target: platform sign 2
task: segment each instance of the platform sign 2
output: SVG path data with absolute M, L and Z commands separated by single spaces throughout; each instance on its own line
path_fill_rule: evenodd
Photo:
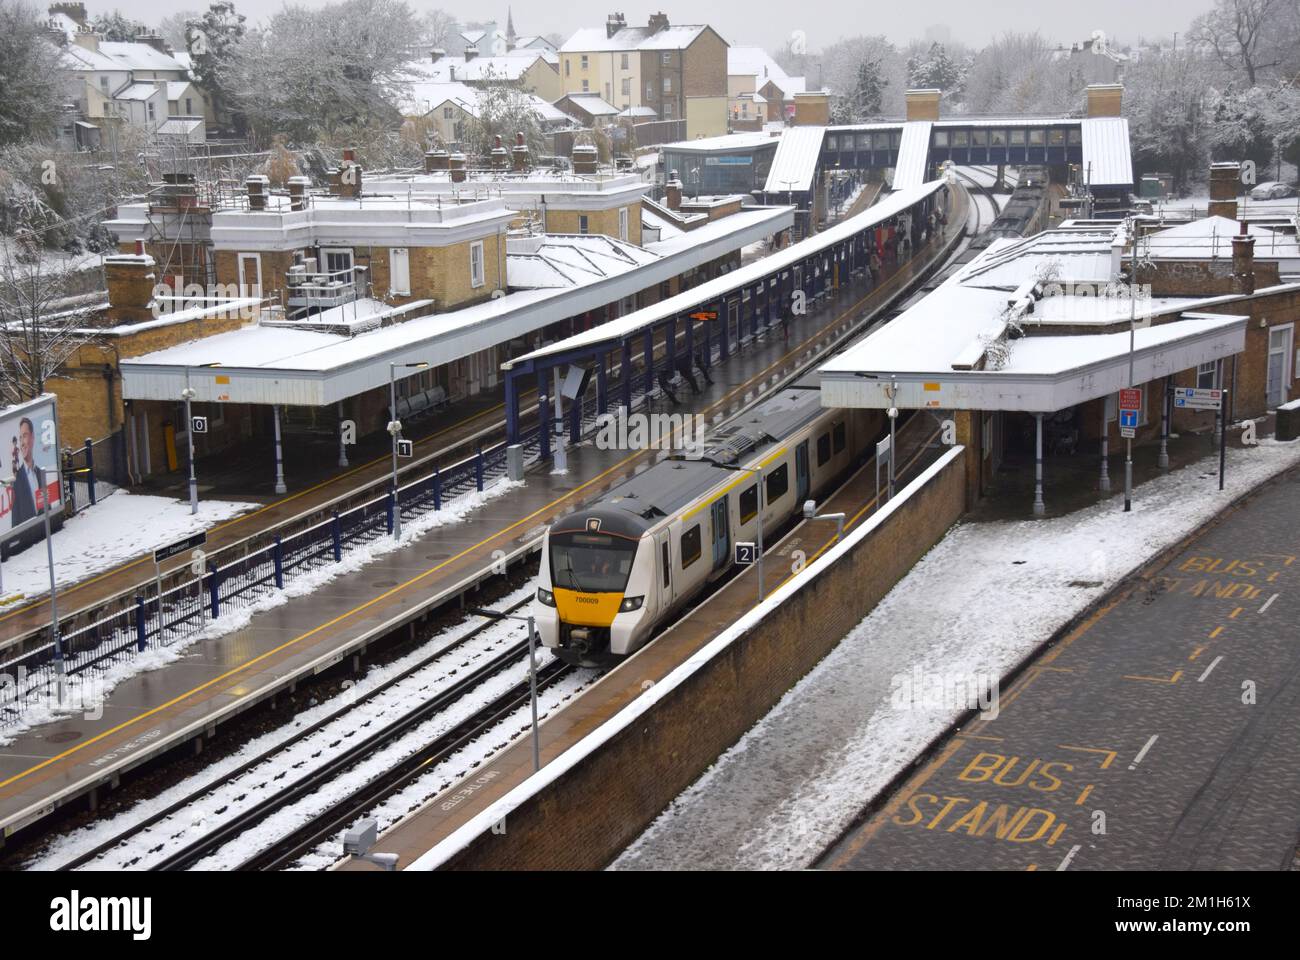
M 738 565 L 750 565 L 756 562 L 758 557 L 757 545 L 753 542 L 737 542 L 734 546 L 734 562 Z

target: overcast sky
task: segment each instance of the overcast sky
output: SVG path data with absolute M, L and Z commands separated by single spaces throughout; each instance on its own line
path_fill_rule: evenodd
M 1184 32 L 1191 19 L 1211 6 L 1213 0 L 1158 0 L 1154 3 L 1131 0 L 1088 0 L 1082 4 L 1035 0 L 926 0 L 910 3 L 851 0 L 695 0 L 631 6 L 623 0 L 524 0 L 512 3 L 516 30 L 521 34 L 556 32 L 566 37 L 582 26 L 602 26 L 609 11 L 620 10 L 630 23 L 644 23 L 649 13 L 662 9 L 673 23 L 710 23 L 730 44 L 779 47 L 794 30 L 804 30 L 810 50 L 816 50 L 844 36 L 881 32 L 898 44 L 925 36 L 927 27 L 947 26 L 953 38 L 979 46 L 1006 29 L 1037 30 L 1051 41 L 1083 39 L 1099 28 L 1120 43 Z M 91 14 L 116 7 L 135 19 L 152 22 L 171 12 L 206 8 L 206 0 L 85 0 Z M 463 20 L 497 18 L 504 28 L 507 4 L 477 0 L 407 0 L 420 10 L 440 7 Z M 236 0 L 237 9 L 255 21 L 279 9 L 279 3 Z M 299 0 L 309 6 L 323 5 L 327 0 Z

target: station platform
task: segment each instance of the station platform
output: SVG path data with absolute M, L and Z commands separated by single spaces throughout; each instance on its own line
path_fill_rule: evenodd
M 1300 822 L 1300 647 L 1296 643 L 1296 591 L 1300 584 L 1300 534 L 1295 520 L 1300 471 L 1292 470 L 1264 487 L 1113 594 L 1081 624 L 1028 664 L 1008 690 L 1002 691 L 996 718 L 986 713 L 934 746 L 930 759 L 822 857 L 817 867 L 843 870 L 957 869 L 1040 870 L 1289 870 L 1295 861 Z
M 458 523 L 441 526 L 320 589 L 254 615 L 245 627 L 193 646 L 163 668 L 129 678 L 112 690 L 99 717 L 73 716 L 16 735 L 0 748 L 0 828 L 6 837 L 94 789 L 115 784 L 122 773 L 178 745 L 212 734 L 219 723 L 364 649 L 367 643 L 403 627 L 433 608 L 467 592 L 504 558 L 517 557 L 536 549 L 546 525 L 648 465 L 661 451 L 602 451 L 587 443 L 568 450 L 568 473 L 553 475 L 549 463 L 533 467 L 522 486 L 487 502 Z M 656 407 L 656 412 L 700 414 L 708 423 L 728 417 L 815 360 L 866 315 L 874 314 L 940 259 L 938 245 L 918 252 L 873 288 L 858 280 L 847 282 L 793 321 L 788 342 L 779 327 L 709 371 L 713 381 L 695 395 L 682 390 L 678 405 Z M 960 231 L 965 216 L 953 216 L 948 236 Z
M 670 628 L 579 695 L 539 727 L 540 757 L 543 766 L 566 752 L 642 694 L 649 684 L 657 683 L 735 623 L 758 602 L 758 577 L 762 575 L 765 595 L 769 595 L 836 542 L 837 526 L 834 520 L 802 520 L 766 552 L 762 568 L 753 565 L 726 582 Z M 469 780 L 454 784 L 382 835 L 373 849 L 399 855 L 399 869 L 413 862 L 533 775 L 532 739 L 526 735 L 475 769 Z M 900 489 L 923 472 L 948 449 L 940 443 L 940 422 L 928 412 L 919 412 L 897 431 L 899 468 L 895 482 Z M 856 471 L 837 491 L 817 506 L 821 514 L 845 513 L 844 533 L 849 533 L 878 507 L 874 458 Z M 380 869 L 363 861 L 349 860 L 336 867 L 344 871 Z

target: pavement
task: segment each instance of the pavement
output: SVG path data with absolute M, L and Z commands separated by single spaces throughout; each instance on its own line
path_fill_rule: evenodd
M 988 711 L 936 745 L 925 763 L 890 794 L 884 805 L 842 837 L 817 865 L 830 869 L 1171 870 L 1284 870 L 1295 862 L 1300 822 L 1300 592 L 1300 526 L 1297 522 L 1300 472 L 1293 469 L 1227 513 L 1153 569 L 1122 587 L 1061 641 L 1037 657 L 1000 696 L 996 715 Z

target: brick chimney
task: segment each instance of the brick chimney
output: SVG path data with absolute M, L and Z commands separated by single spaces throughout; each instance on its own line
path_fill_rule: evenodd
M 942 93 L 939 89 L 929 88 L 922 89 L 910 89 L 905 92 L 906 106 L 906 120 L 911 121 L 936 121 L 940 119 L 940 105 Z
M 465 48 L 464 55 L 464 59 L 467 63 L 477 57 L 479 53 L 477 46 L 474 44 L 470 44 Z
M 526 172 L 529 166 L 529 153 L 523 132 L 517 132 L 514 145 L 511 150 L 512 160 L 512 165 L 514 172 L 519 173 Z
M 680 211 L 682 198 L 682 184 L 679 178 L 677 170 L 672 170 L 669 178 L 665 185 L 665 198 L 666 206 L 671 210 L 676 211 Z
M 1241 234 L 1232 239 L 1233 280 L 1234 292 L 1247 295 L 1254 293 L 1255 287 L 1254 245 L 1255 238 L 1247 235 L 1247 224 L 1243 221 L 1240 225 Z
M 247 177 L 245 182 L 249 211 L 261 211 L 266 209 L 267 199 L 269 192 L 269 177 L 265 175 L 255 174 Z
M 650 15 L 648 21 L 648 29 L 650 34 L 653 35 L 667 29 L 670 25 L 668 16 L 664 12 L 659 12 Z
M 359 198 L 362 194 L 362 168 L 355 160 L 355 151 L 351 148 L 343 150 L 343 158 L 339 167 L 330 170 L 327 175 L 331 194 L 342 197 Z
M 73 41 L 76 45 L 93 52 L 99 52 L 100 39 L 97 33 L 88 28 L 81 28 L 74 34 Z
M 306 210 L 307 206 L 307 189 L 311 182 L 309 178 L 304 176 L 289 177 L 287 183 L 290 199 L 290 210 L 294 212 Z
M 1237 198 L 1240 181 L 1240 164 L 1235 161 L 1211 163 L 1209 187 L 1210 190 L 1209 216 L 1219 216 L 1235 220 L 1237 216 Z
M 151 307 L 157 278 L 154 271 L 155 260 L 145 252 L 144 240 L 137 240 L 135 254 L 118 254 L 103 257 L 105 276 L 109 302 L 108 319 L 115 323 L 143 322 L 154 317 Z
M 445 49 L 439 47 L 435 47 L 430 50 L 431 63 L 436 63 L 444 57 L 445 57 L 446 53 Z
M 823 90 L 794 94 L 795 110 L 794 121 L 796 125 L 827 125 L 829 121 L 829 94 Z
M 449 162 L 450 180 L 454 183 L 461 183 L 465 182 L 467 176 L 466 169 L 466 158 L 464 154 L 459 152 L 449 155 Z
M 1086 89 L 1087 103 L 1086 115 L 1090 118 L 1107 117 L 1117 117 L 1121 116 L 1123 86 L 1119 84 L 1089 84 Z
M 610 13 L 607 18 L 606 28 L 607 34 L 607 39 L 611 38 L 620 30 L 626 27 L 626 20 L 624 14 L 620 13 Z
M 572 150 L 572 165 L 574 173 L 583 174 L 597 174 L 599 165 L 599 156 L 597 147 L 590 144 L 575 144 Z
M 494 144 L 490 152 L 490 165 L 492 170 L 497 171 L 506 171 L 509 161 L 509 153 L 503 145 L 502 138 L 498 135 L 494 137 Z
M 166 42 L 162 36 L 144 27 L 136 36 L 135 41 L 147 45 L 161 53 L 166 55 L 170 55 L 170 50 Z
M 449 170 L 450 165 L 450 156 L 446 149 L 439 145 L 435 145 L 426 151 L 424 159 L 424 169 L 426 173 Z
M 47 9 L 50 17 L 60 14 L 64 14 L 79 26 L 88 26 L 88 21 L 86 9 L 84 2 L 57 2 L 49 5 Z

